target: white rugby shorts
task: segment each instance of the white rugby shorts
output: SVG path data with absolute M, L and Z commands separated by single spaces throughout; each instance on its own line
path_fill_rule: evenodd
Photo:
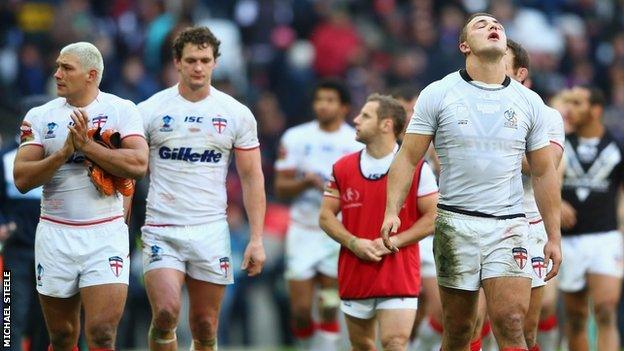
M 540 287 L 546 285 L 544 279 L 547 273 L 550 269 L 552 265 L 548 268 L 544 260 L 544 247 L 547 241 L 547 235 L 544 224 L 542 220 L 537 220 L 535 221 L 531 221 L 529 225 L 529 254 L 532 271 L 532 288 Z
M 438 216 L 436 220 L 433 248 L 439 285 L 460 290 L 477 291 L 481 286 L 481 281 L 489 278 L 508 277 L 531 278 L 532 274 L 528 251 L 528 221 L 523 217 L 504 219 L 479 217 L 438 209 Z
M 311 279 L 318 273 L 335 278 L 337 277 L 337 267 L 340 244 L 329 237 L 324 231 L 319 228 L 311 228 L 296 224 L 291 222 L 286 238 L 286 269 L 285 276 L 287 280 L 304 280 Z
M 35 242 L 35 271 L 37 291 L 42 295 L 59 298 L 68 298 L 78 293 L 81 288 L 98 285 L 119 283 L 128 285 L 130 266 L 128 229 L 122 218 L 108 222 L 85 226 L 80 226 L 61 224 L 42 219 L 37 226 Z
M 341 300 L 340 308 L 342 312 L 350 316 L 361 319 L 370 319 L 375 317 L 377 310 L 400 309 L 410 309 L 417 310 L 418 304 L 418 298 L 413 297 L 409 298 L 392 297 L 388 298 L 377 298 L 348 300 Z
M 567 236 L 562 237 L 562 252 L 563 258 L 558 277 L 559 288 L 565 292 L 576 292 L 585 288 L 587 274 L 595 274 L 611 276 L 621 279 L 624 275 L 624 242 L 621 231 L 613 230 L 615 231 Z
M 154 269 L 165 268 L 175 269 L 182 272 L 195 279 L 222 285 L 234 283 L 232 262 L 230 236 L 228 222 L 224 219 L 205 224 L 190 226 L 159 226 L 147 225 L 142 228 L 143 264 L 144 273 Z
M 422 278 L 436 278 L 436 273 L 435 262 L 433 252 L 433 235 L 430 235 L 419 241 L 420 256 L 421 262 L 420 272 Z

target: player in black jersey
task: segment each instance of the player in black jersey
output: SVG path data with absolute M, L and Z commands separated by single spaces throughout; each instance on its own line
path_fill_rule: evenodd
M 573 88 L 567 97 L 569 104 L 569 121 L 576 132 L 567 135 L 565 151 L 566 171 L 564 176 L 562 197 L 565 201 L 562 205 L 562 247 L 564 259 L 560 270 L 559 286 L 562 291 L 567 318 L 566 331 L 571 351 L 588 349 L 587 322 L 589 311 L 588 300 L 592 303 L 598 330 L 598 350 L 619 350 L 619 334 L 617 328 L 617 305 L 620 298 L 622 279 L 624 272 L 623 260 L 624 242 L 617 223 L 617 198 L 623 179 L 624 163 L 622 147 L 602 124 L 605 99 L 601 91 L 593 87 L 579 86 Z

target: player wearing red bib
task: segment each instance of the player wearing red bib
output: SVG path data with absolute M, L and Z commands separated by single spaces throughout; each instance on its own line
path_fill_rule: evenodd
M 385 256 L 391 252 L 384 247 L 375 230 L 382 225 L 386 193 L 387 171 L 398 149 L 397 136 L 402 132 L 406 117 L 404 109 L 398 102 L 390 97 L 375 94 L 370 96 L 356 119 L 356 139 L 366 145 L 365 150 L 347 155 L 334 164 L 332 178 L 327 186 L 321 207 L 320 224 L 327 234 L 342 245 L 338 265 L 338 276 L 341 310 L 345 313 L 349 335 L 353 350 L 375 350 L 376 320 L 379 320 L 383 350 L 405 350 L 407 345 L 416 313 L 418 293 L 420 289 L 420 269 L 418 241 L 432 233 L 437 201 L 437 187 L 432 170 L 421 159 L 414 173 L 412 186 L 400 213 L 402 224 L 399 234 L 392 237 L 396 245 L 401 248 L 397 254 Z M 337 218 L 339 212 L 342 216 L 342 221 Z

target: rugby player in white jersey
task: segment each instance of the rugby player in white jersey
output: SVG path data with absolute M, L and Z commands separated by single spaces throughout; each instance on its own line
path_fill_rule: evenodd
M 318 218 L 325 181 L 330 179 L 333 163 L 343 156 L 365 147 L 355 140 L 355 130 L 345 122 L 349 107 L 350 97 L 347 89 L 339 81 L 327 80 L 319 83 L 315 88 L 313 96 L 313 108 L 316 119 L 287 130 L 281 139 L 279 155 L 275 165 L 276 172 L 275 187 L 276 193 L 279 197 L 292 199 L 290 210 L 291 221 L 286 240 L 286 278 L 288 282 L 292 322 L 292 331 L 301 350 L 335 350 L 338 343 L 338 333 L 337 310 L 340 302 L 337 289 L 337 262 L 340 245 L 327 236 L 318 225 Z M 318 304 L 321 322 L 316 326 L 312 319 L 312 308 L 316 285 L 320 287 Z
M 544 350 L 549 351 L 555 351 L 556 334 L 552 332 L 556 325 L 556 286 L 552 280 L 547 286 L 544 280 L 547 269 L 544 262 L 544 254 L 543 249 L 547 239 L 546 231 L 536 203 L 530 179 L 530 170 L 525 156 L 522 163 L 524 195 L 524 207 L 526 216 L 529 223 L 529 263 L 533 270 L 531 300 L 525 322 L 525 337 L 529 350 L 534 351 Z M 530 64 L 528 52 L 519 44 L 508 38 L 507 44 L 508 48 L 504 60 L 508 76 L 530 88 L 529 72 Z M 551 151 L 555 167 L 559 167 L 563 154 L 563 146 L 565 142 L 565 133 L 562 115 L 556 110 L 545 105 L 543 114 L 547 128 L 547 132 L 551 145 Z M 542 344 L 538 346 L 538 325 L 540 334 L 543 334 Z
M 98 88 L 104 69 L 102 56 L 96 47 L 89 43 L 79 42 L 64 47 L 56 61 L 57 69 L 54 75 L 58 98 L 30 110 L 25 117 L 21 129 L 21 144 L 15 160 L 14 177 L 17 188 L 24 193 L 43 184 L 43 193 L 40 222 L 37 228 L 35 250 L 37 288 L 51 343 L 49 350 L 59 351 L 76 350 L 80 329 L 80 309 L 84 309 L 84 328 L 89 350 L 114 350 L 117 326 L 122 315 L 126 298 L 129 273 L 129 246 L 128 229 L 123 219 L 122 196 L 118 194 L 107 196 L 101 194 L 89 178 L 86 158 L 114 176 L 137 179 L 143 177 L 147 169 L 148 148 L 144 138 L 141 118 L 135 105 L 130 101 L 102 92 Z M 121 137 L 121 149 L 108 149 L 87 136 L 89 127 L 100 127 L 104 130 L 117 130 Z
M 543 102 L 535 93 L 505 75 L 505 66 L 501 62 L 506 51 L 506 37 L 503 26 L 489 14 L 480 13 L 470 16 L 461 32 L 459 48 L 466 58 L 466 68 L 453 73 L 430 85 L 421 92 L 402 147 L 390 169 L 385 220 L 381 233 L 388 248 L 397 251 L 388 236 L 396 231 L 400 223 L 397 215 L 410 185 L 409 176 L 433 139 L 440 161 L 440 199 L 433 246 L 443 311 L 443 331 L 442 350 L 466 350 L 469 346 L 477 311 L 479 288 L 483 287 L 487 300 L 487 306 L 495 337 L 501 350 L 527 350 L 523 332 L 523 325 L 529 302 L 531 286 L 531 268 L 528 259 L 528 225 L 522 204 L 521 160 L 525 152 L 529 162 L 536 199 L 548 234 L 544 257 L 545 263 L 553 260 L 553 267 L 546 277 L 546 281 L 556 275 L 561 261 L 560 240 L 560 197 L 557 179 L 543 115 Z
M 234 155 L 237 170 L 241 180 L 244 204 L 250 224 L 250 238 L 244 254 L 242 268 L 251 276 L 259 275 L 266 259 L 261 237 L 266 204 L 256 121 L 250 110 L 230 96 L 211 86 L 211 76 L 219 56 L 220 42 L 207 27 L 194 27 L 183 30 L 175 39 L 173 45 L 174 63 L 180 76 L 179 83 L 156 94 L 139 105 L 150 147 L 150 186 L 147 200 L 146 223 L 142 231 L 145 284 L 152 309 L 152 319 L 149 335 L 149 350 L 177 350 L 176 328 L 180 310 L 182 285 L 186 282 L 190 300 L 189 322 L 193 339 L 191 350 L 217 350 L 218 316 L 226 285 L 234 283 L 229 232 L 226 216 L 226 177 L 230 160 Z

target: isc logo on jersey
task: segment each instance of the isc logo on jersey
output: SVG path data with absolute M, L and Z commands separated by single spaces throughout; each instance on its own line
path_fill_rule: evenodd
M 193 148 L 189 147 L 171 148 L 163 146 L 159 150 L 159 157 L 162 159 L 179 160 L 191 162 L 197 162 L 218 163 L 222 157 L 222 153 L 218 152 L 214 150 L 206 150 L 202 153 L 194 152 Z

